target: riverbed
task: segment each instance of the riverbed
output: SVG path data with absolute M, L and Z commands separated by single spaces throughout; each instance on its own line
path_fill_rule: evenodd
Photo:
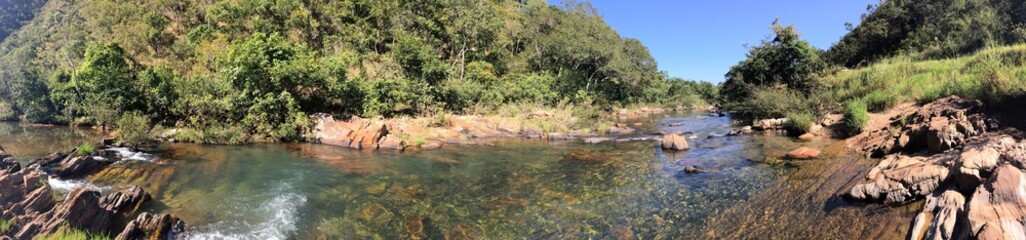
M 888 207 L 848 202 L 838 196 L 876 161 L 844 154 L 843 143 L 823 138 L 807 143 L 772 133 L 730 136 L 732 118 L 696 113 L 655 116 L 630 122 L 642 122 L 637 134 L 593 145 L 579 141 L 547 141 L 520 139 L 493 139 L 494 146 L 445 146 L 441 149 L 403 152 L 382 151 L 372 152 L 312 144 L 261 144 L 237 146 L 165 144 L 142 153 L 127 151 L 133 156 L 83 180 L 51 179 L 57 190 L 88 186 L 106 192 L 138 184 L 156 199 L 143 210 L 174 213 L 188 224 L 188 239 L 401 239 L 426 238 L 475 239 L 639 239 L 744 238 L 898 238 L 904 236 L 909 218 L 917 207 Z M 67 151 L 85 141 L 94 141 L 100 135 L 92 131 L 66 128 L 30 128 L 0 122 L 0 145 L 23 161 L 60 150 Z M 689 133 L 690 152 L 662 151 L 648 134 L 657 131 Z M 761 164 L 801 145 L 825 150 L 822 159 Z M 683 171 L 689 165 L 703 170 L 697 174 Z

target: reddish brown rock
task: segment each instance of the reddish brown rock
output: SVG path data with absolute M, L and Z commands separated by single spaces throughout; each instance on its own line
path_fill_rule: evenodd
M 62 178 L 80 178 L 99 171 L 105 164 L 97 160 L 91 156 L 76 156 L 74 157 L 70 157 L 61 162 L 59 167 L 55 173 Z
M 949 166 L 951 162 L 957 159 L 957 155 L 949 154 L 929 157 L 912 157 L 897 155 L 891 155 L 870 171 L 866 178 L 866 182 L 854 186 L 847 195 L 855 199 L 881 201 L 888 203 L 900 203 L 924 197 L 935 191 L 941 184 L 949 178 Z
M 802 147 L 791 151 L 786 154 L 786 157 L 790 159 L 801 160 L 805 160 L 817 158 L 822 153 L 818 150 L 806 147 Z
M 121 240 L 148 239 L 176 239 L 184 233 L 185 223 L 178 218 L 169 214 L 163 214 L 155 215 L 148 212 L 144 212 L 135 219 L 129 223 L 121 233 L 117 235 L 116 239 Z
M 128 189 L 109 194 L 100 199 L 100 206 L 114 214 L 120 214 L 125 215 L 133 213 L 141 207 L 147 201 L 151 200 L 151 196 L 142 189 L 136 186 L 133 186 Z
M 968 218 L 971 234 L 978 239 L 1020 239 L 1026 236 L 1026 202 L 1026 174 L 1021 170 L 1010 165 L 1005 165 L 998 168 L 992 176 L 976 190 L 969 205 Z
M 810 142 L 815 139 L 816 135 L 811 133 L 806 133 L 799 136 L 798 139 L 805 142 Z
M 402 151 L 406 148 L 406 142 L 398 137 L 393 135 L 386 135 L 380 142 L 378 148 L 381 149 L 386 149 Z

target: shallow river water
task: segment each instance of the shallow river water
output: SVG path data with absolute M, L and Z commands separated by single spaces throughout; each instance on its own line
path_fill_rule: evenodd
M 838 155 L 838 142 L 823 139 L 807 144 L 771 134 L 724 136 L 731 129 L 730 118 L 693 114 L 680 117 L 661 117 L 644 120 L 637 137 L 656 131 L 692 132 L 690 152 L 661 151 L 655 141 L 632 141 L 586 144 L 580 141 L 548 142 L 516 139 L 496 140 L 494 147 L 470 146 L 447 146 L 437 150 L 406 152 L 368 152 L 314 144 L 275 144 L 232 146 L 167 144 L 142 154 L 125 151 L 133 156 L 83 180 L 50 179 L 59 192 L 75 187 L 89 187 L 104 191 L 138 185 L 155 196 L 147 210 L 174 213 L 187 223 L 190 239 L 587 239 L 791 238 L 893 238 L 903 236 L 912 207 L 888 207 L 850 203 L 836 196 L 876 161 Z M 0 122 L 0 145 L 23 161 L 60 150 L 67 151 L 82 142 L 96 139 L 97 133 L 66 128 L 27 128 Z M 799 146 L 810 146 L 827 151 L 825 159 L 773 165 L 755 163 Z M 708 172 L 689 174 L 683 171 L 686 166 L 697 166 Z

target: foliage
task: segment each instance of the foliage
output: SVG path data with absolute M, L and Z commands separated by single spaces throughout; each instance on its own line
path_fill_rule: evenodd
M 861 24 L 856 27 L 828 51 L 825 57 L 832 62 L 848 67 L 866 66 L 875 61 L 901 54 L 915 53 L 927 58 L 948 58 L 970 53 L 997 44 L 1012 44 L 1026 42 L 1026 3 L 1022 0 L 928 0 L 924 1 L 906 0 L 891 0 L 867 7 L 867 13 L 862 16 Z
M 988 102 L 999 102 L 1010 97 L 1021 95 L 1026 87 L 1026 82 L 1021 78 L 1026 72 L 1021 66 L 1026 62 L 1026 44 L 984 50 L 974 54 L 951 59 L 918 61 L 908 56 L 899 56 L 883 60 L 862 69 L 839 72 L 821 79 L 825 87 L 821 93 L 839 101 L 859 99 L 865 102 L 869 110 L 879 111 L 902 102 L 929 102 L 946 96 L 955 95 L 979 99 Z
M 812 108 L 810 100 L 801 94 L 793 91 L 784 89 L 765 88 L 755 90 L 750 97 L 740 101 L 728 102 L 725 107 L 732 109 L 734 114 L 745 119 L 783 118 L 798 114 L 804 114 L 811 115 Z
M 96 148 L 95 147 L 92 143 L 83 143 L 78 147 L 76 149 L 77 154 L 80 156 L 86 156 L 90 155 L 95 152 Z
M 863 126 L 868 122 L 869 118 L 866 103 L 861 100 L 852 100 L 845 103 L 843 110 L 843 131 L 850 136 L 852 136 L 861 133 Z
M 791 113 L 786 117 L 788 120 L 784 127 L 788 132 L 789 134 L 797 136 L 803 134 L 807 133 L 811 126 L 814 124 L 815 120 L 813 116 L 807 113 Z
M 0 7 L 0 40 L 5 39 L 10 34 L 20 28 L 23 23 L 32 19 L 38 9 L 42 7 L 47 2 L 44 0 L 6 0 Z
M 772 27 L 775 34 L 774 38 L 750 49 L 746 59 L 731 68 L 727 74 L 721 93 L 725 99 L 738 100 L 748 98 L 756 88 L 781 86 L 802 94 L 810 94 L 818 85 L 815 75 L 823 71 L 827 66 L 825 62 L 820 59 L 820 50 L 813 47 L 806 41 L 800 39 L 799 35 L 793 26 L 784 27 L 775 22 Z
M 117 122 L 117 132 L 119 133 L 118 142 L 124 144 L 132 146 L 136 145 L 143 144 L 150 140 L 150 131 L 151 127 L 149 118 L 138 111 L 134 111 L 123 114 Z
M 253 140 L 296 140 L 309 128 L 308 112 L 366 116 L 421 116 L 447 112 L 459 113 L 495 111 L 506 105 L 529 103 L 546 107 L 593 106 L 603 109 L 642 103 L 688 106 L 705 103 L 718 94 L 713 84 L 671 79 L 659 72 L 655 61 L 639 40 L 621 37 L 590 4 L 568 1 L 555 7 L 542 0 L 510 1 L 447 0 L 443 1 L 300 1 L 228 0 L 206 1 L 187 0 L 125 1 L 90 0 L 86 1 L 48 1 L 29 22 L 14 34 L 0 43 L 0 102 L 10 102 L 9 111 L 28 122 L 112 125 L 124 114 L 137 111 L 157 125 L 183 129 L 177 139 L 196 142 L 237 143 Z

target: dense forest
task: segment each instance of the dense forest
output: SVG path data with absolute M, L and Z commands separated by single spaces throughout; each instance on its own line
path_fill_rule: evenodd
M 533 104 L 551 107 L 586 106 L 605 109 L 634 104 L 690 105 L 717 97 L 716 85 L 666 77 L 641 41 L 619 36 L 588 3 L 566 2 L 555 7 L 542 0 L 415 0 L 411 1 L 243 0 L 205 1 L 187 0 L 121 1 L 99 0 L 52 0 L 45 3 L 33 19 L 0 43 L 0 118 L 25 122 L 109 126 L 122 122 L 209 129 L 211 136 L 240 132 L 281 140 L 297 140 L 309 123 L 308 114 L 318 112 L 367 116 L 424 116 L 442 112 L 484 113 L 509 104 Z
M 949 95 L 958 95 L 994 102 L 1023 94 L 1026 84 L 1022 65 L 1026 60 L 1026 52 L 1020 44 L 1026 42 L 1026 0 L 886 0 L 877 5 L 869 5 L 858 26 L 848 25 L 850 32 L 827 50 L 817 49 L 801 38 L 796 26 L 782 26 L 774 21 L 771 36 L 757 45 L 750 47 L 746 58 L 730 69 L 722 86 L 721 99 L 730 110 L 747 119 L 770 118 L 789 118 L 790 132 L 801 134 L 817 119 L 832 113 L 843 113 L 848 134 L 857 133 L 866 120 L 868 111 L 881 111 L 902 102 L 926 102 Z
M 0 2 L 0 40 L 4 39 L 11 33 L 17 30 L 26 22 L 30 21 L 34 15 L 42 6 L 47 1 L 43 0 L 4 0 Z

